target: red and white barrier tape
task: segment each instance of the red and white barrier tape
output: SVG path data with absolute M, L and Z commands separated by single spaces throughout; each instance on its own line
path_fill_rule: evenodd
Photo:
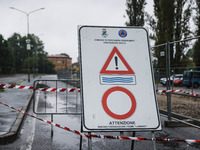
M 35 91 L 39 91 L 54 92 L 65 92 L 66 91 L 71 92 L 75 92 L 77 89 L 77 92 L 80 92 L 80 89 L 72 88 L 35 88 Z M 4 84 L 0 84 L 0 87 L 4 88 L 8 88 L 23 89 L 34 89 L 34 87 L 32 86 L 26 86 L 14 85 Z
M 54 92 L 64 92 L 66 91 L 71 92 L 75 92 L 75 91 L 79 92 L 81 91 L 80 89 L 72 88 L 35 88 L 35 91 L 39 91 Z M 167 92 L 176 93 L 180 93 L 178 92 L 188 94 L 194 96 L 200 96 L 200 94 L 197 94 L 181 90 L 156 90 L 156 92 L 160 94 L 161 93 L 169 93 Z M 32 86 L 26 86 L 14 85 L 4 84 L 0 84 L 0 87 L 4 88 L 8 88 L 23 89 L 34 89 L 34 87 Z
M 128 140 L 141 141 L 145 140 L 158 141 L 171 142 L 173 141 L 178 142 L 195 143 L 200 143 L 200 140 L 188 139 L 170 139 L 156 138 L 152 138 L 136 137 L 120 136 L 101 135 L 94 134 L 90 134 L 90 135 L 82 133 L 76 130 L 73 130 L 67 127 L 63 126 L 59 125 L 61 124 L 54 123 L 50 121 L 48 121 L 44 119 L 42 119 L 38 117 L 31 115 L 25 112 L 8 105 L 2 102 L 0 102 L 0 104 L 1 104 L 14 110 L 29 116 L 33 118 L 37 119 L 41 121 L 57 127 L 73 133 L 77 135 L 82 136 L 89 138 L 95 137 L 94 138 L 111 139 L 115 139 Z
M 188 94 L 194 96 L 200 96 L 200 94 L 197 94 L 185 91 L 181 90 L 156 90 L 156 92 L 160 94 L 161 93 L 169 93 L 167 92 L 174 93 L 180 93 L 178 92 Z

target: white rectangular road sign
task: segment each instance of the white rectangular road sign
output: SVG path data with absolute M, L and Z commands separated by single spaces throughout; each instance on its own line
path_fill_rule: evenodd
M 114 27 L 92 26 L 81 26 L 79 29 L 79 52 L 80 60 L 81 82 L 81 86 L 83 105 L 82 126 L 84 131 L 149 131 L 160 130 L 161 126 L 157 103 L 156 97 L 150 51 L 147 31 L 143 28 L 129 27 Z

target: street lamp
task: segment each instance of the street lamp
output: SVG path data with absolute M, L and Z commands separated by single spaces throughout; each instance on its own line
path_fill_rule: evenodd
M 31 50 L 30 41 L 29 37 L 28 39 L 29 33 L 29 15 L 40 10 L 42 10 L 46 8 L 41 8 L 34 10 L 30 12 L 26 12 L 21 10 L 14 7 L 10 7 L 10 9 L 14 9 L 15 10 L 23 13 L 26 14 L 27 18 L 27 41 L 26 39 L 27 46 L 27 50 Z M 30 63 L 28 60 L 28 82 L 30 82 Z M 28 53 L 28 59 L 29 57 L 29 51 Z

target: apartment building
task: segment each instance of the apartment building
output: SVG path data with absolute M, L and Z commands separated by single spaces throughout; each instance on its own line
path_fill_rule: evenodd
M 49 61 L 53 62 L 53 63 L 55 66 L 54 70 L 56 71 L 54 72 L 63 71 L 71 71 L 72 69 L 72 58 L 68 56 L 56 54 L 57 55 L 48 55 L 47 58 Z

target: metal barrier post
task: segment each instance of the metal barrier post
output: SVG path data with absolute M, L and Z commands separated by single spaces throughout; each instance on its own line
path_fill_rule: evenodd
M 152 139 L 153 145 L 153 149 L 156 150 L 157 148 L 156 147 L 156 143 L 154 131 L 152 133 L 152 137 L 153 141 Z
M 44 95 L 45 101 L 45 112 L 46 114 L 47 107 L 46 103 L 47 105 L 46 99 L 47 101 L 47 97 L 46 90 L 44 93 L 45 97 Z M 47 83 L 47 81 L 45 81 L 45 86 Z
M 51 125 L 51 140 L 53 137 L 53 125 Z M 53 122 L 53 114 L 51 114 L 51 122 Z
M 76 88 L 76 113 L 77 111 L 78 99 L 78 92 Z
M 134 150 L 134 140 L 132 140 L 131 145 L 131 150 Z M 135 137 L 135 131 L 132 132 L 132 137 Z
M 80 141 L 79 150 L 82 150 L 82 138 L 83 138 L 81 134 L 80 137 Z M 82 129 L 82 124 L 81 124 L 80 128 L 80 132 L 82 130 L 81 127 Z M 81 117 L 82 117 L 82 116 L 81 115 Z
M 173 80 L 171 85 L 172 89 L 171 87 L 172 91 L 173 89 L 174 85 L 173 87 L 174 83 L 174 79 L 175 75 L 174 69 L 172 69 Z
M 125 145 L 124 140 L 122 140 L 122 149 L 124 149 Z M 124 136 L 124 132 L 122 131 L 120 131 L 120 136 Z
M 47 111 L 46 112 L 47 108 L 46 104 L 47 102 L 46 103 L 47 99 L 46 90 L 44 93 L 45 105 L 45 114 Z
M 192 73 L 192 77 L 191 81 L 192 85 L 191 84 L 192 88 L 192 92 L 193 94 L 193 89 L 194 77 L 194 73 Z M 193 81 L 192 82 L 192 80 L 193 80 Z
M 32 98 L 33 102 L 33 113 L 35 109 L 35 88 L 37 84 L 35 83 L 38 81 L 34 81 L 33 84 L 33 100 Z
M 165 47 L 166 53 L 166 66 L 167 80 L 167 90 L 170 90 L 170 45 L 168 41 L 165 46 L 167 47 Z M 167 94 L 167 106 L 168 116 L 168 120 L 171 120 L 171 95 L 168 91 L 166 94 Z
M 159 69 L 156 69 L 157 77 L 157 85 L 156 90 L 158 90 L 159 80 Z
M 66 114 L 68 110 L 67 106 L 68 104 L 68 94 L 69 94 L 67 90 L 66 91 Z M 67 84 L 66 83 L 66 88 L 68 88 Z
M 82 136 L 80 136 L 80 141 L 79 150 L 82 150 Z
M 92 150 L 92 143 L 91 132 L 88 132 L 88 134 L 90 138 L 88 138 L 88 150 Z
M 56 114 L 57 112 L 57 90 L 56 91 Z M 57 79 L 56 81 L 56 89 L 59 89 L 58 88 L 57 83 Z

